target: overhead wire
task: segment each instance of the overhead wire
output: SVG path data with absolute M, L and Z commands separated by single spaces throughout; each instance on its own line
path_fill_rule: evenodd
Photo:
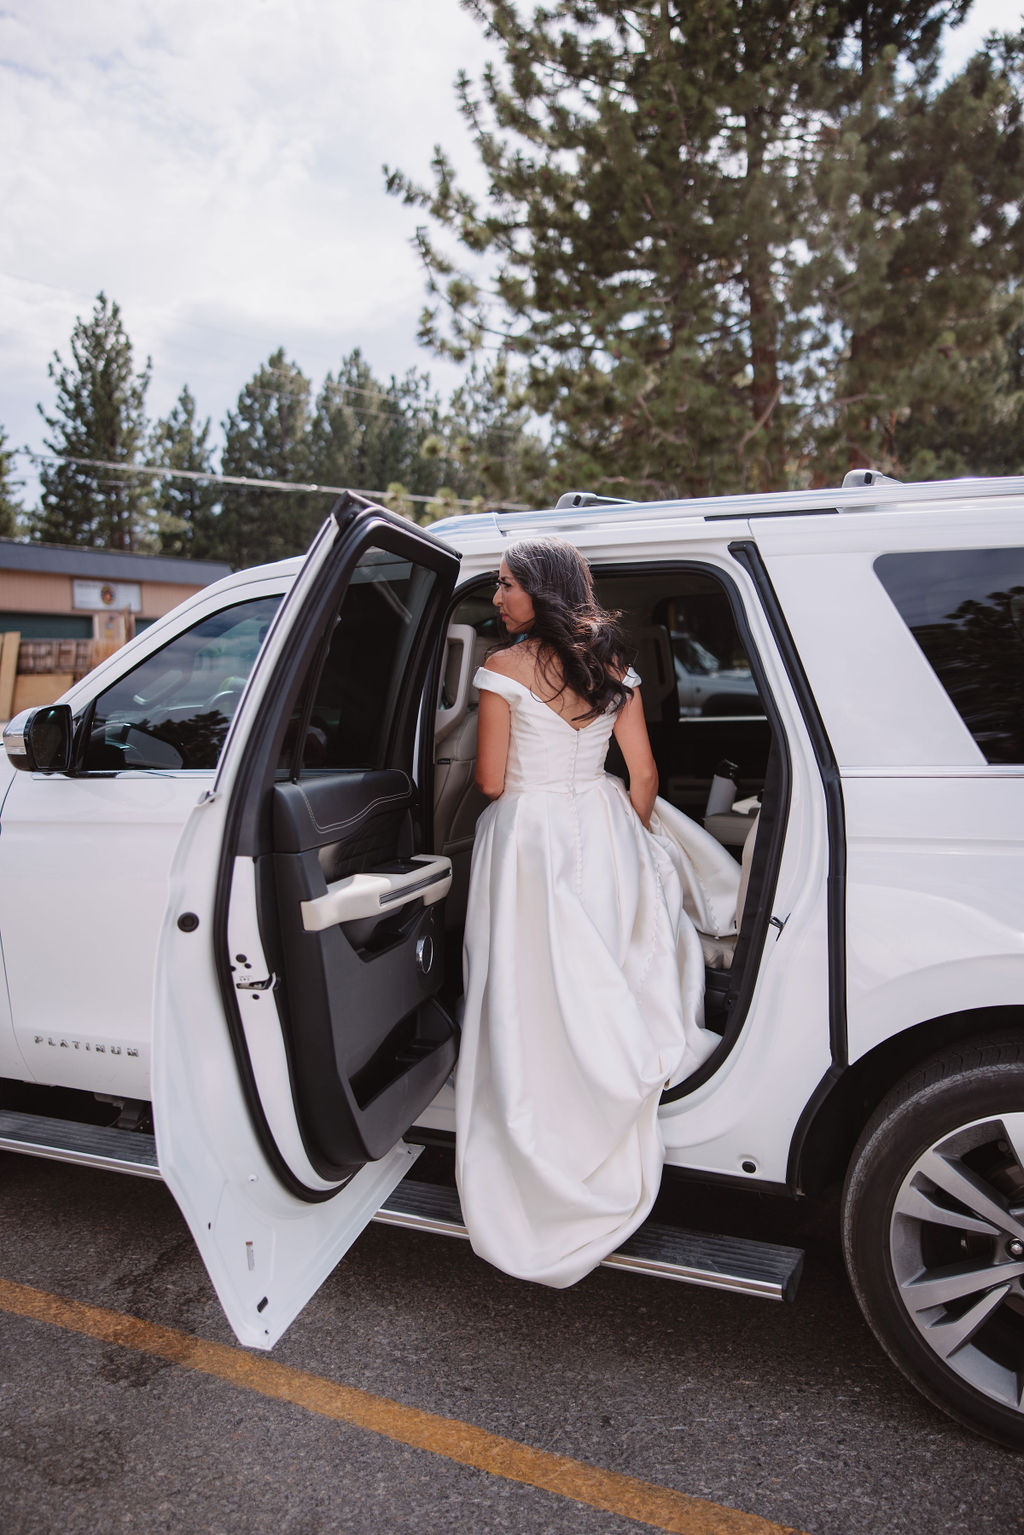
M 61 463 L 128 474 L 179 479 L 240 487 L 304 494 L 356 494 L 374 501 L 385 501 L 390 497 L 427 504 L 435 503 L 440 499 L 447 504 L 479 510 L 482 502 L 491 510 L 529 511 L 534 509 L 526 505 L 480 497 L 471 499 L 409 492 L 403 488 L 400 493 L 389 490 L 371 490 L 350 486 L 338 486 L 220 474 L 213 471 L 176 469 L 166 466 L 128 464 L 69 455 L 46 454 L 25 448 L 14 448 L 10 454 L 25 456 L 35 462 Z

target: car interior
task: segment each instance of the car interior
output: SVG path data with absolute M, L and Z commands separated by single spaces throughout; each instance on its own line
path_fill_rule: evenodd
M 661 796 L 713 834 L 741 864 L 739 934 L 734 938 L 705 940 L 707 1026 L 731 1038 L 742 1020 L 742 975 L 764 913 L 772 855 L 766 828 L 780 819 L 785 775 L 776 740 L 740 630 L 739 607 L 723 580 L 703 566 L 595 571 L 598 601 L 619 616 L 640 681 L 644 711 L 659 774 Z M 474 784 L 477 694 L 471 683 L 476 669 L 502 641 L 492 603 L 492 581 L 465 591 L 448 627 L 435 729 L 434 790 L 434 849 L 452 859 L 453 882 L 446 906 L 447 954 L 445 1001 L 455 1007 L 461 983 L 461 941 L 476 820 L 488 802 Z M 626 770 L 613 740 L 606 767 L 626 780 Z M 718 769 L 717 803 L 708 799 Z M 700 676 L 694 680 L 693 653 L 699 656 Z

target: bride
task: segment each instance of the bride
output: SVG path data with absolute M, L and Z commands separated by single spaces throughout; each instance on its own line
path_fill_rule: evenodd
M 465 935 L 465 1015 L 456 1083 L 456 1170 L 464 1217 L 475 1252 L 512 1275 L 559 1287 L 572 1285 L 618 1246 L 645 1220 L 657 1195 L 665 1154 L 657 1110 L 662 1089 L 693 1072 L 718 1042 L 702 1025 L 704 969 L 699 932 L 721 936 L 734 930 L 739 867 L 713 838 L 661 799 L 635 671 L 628 667 L 619 626 L 596 603 L 590 569 L 574 546 L 558 538 L 537 538 L 508 545 L 493 599 L 509 642 L 490 656 L 474 677 L 480 693 L 476 780 L 491 802 L 477 823 Z M 627 766 L 629 790 L 603 767 L 612 734 Z

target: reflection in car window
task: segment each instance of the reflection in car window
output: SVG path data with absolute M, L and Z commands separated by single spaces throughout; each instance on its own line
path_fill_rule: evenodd
M 1017 548 L 920 552 L 882 555 L 874 561 L 874 570 L 989 763 L 1024 763 L 1024 550 Z
M 386 764 L 388 740 L 405 674 L 414 656 L 436 576 L 429 570 L 384 550 L 372 549 L 363 554 L 350 580 L 322 667 L 305 734 L 302 767 L 307 770 L 381 767 Z M 295 735 L 303 710 L 298 709 L 283 748 L 281 767 L 288 771 L 294 751 Z
M 714 655 L 698 642 L 683 634 L 673 633 L 671 637 L 673 649 L 681 665 L 690 671 L 710 675 L 723 669 Z
M 763 708 L 726 594 L 715 578 L 693 570 L 679 575 L 673 596 L 660 601 L 652 614 L 654 625 L 666 631 L 674 670 L 679 718 L 763 716 Z
M 98 697 L 88 718 L 88 736 L 82 765 L 87 772 L 147 768 L 167 771 L 215 768 L 230 723 L 269 625 L 281 600 L 279 596 L 267 596 L 231 606 L 207 618 L 147 658 Z

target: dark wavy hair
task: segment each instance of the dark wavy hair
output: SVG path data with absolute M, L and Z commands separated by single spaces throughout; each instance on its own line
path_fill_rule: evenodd
M 589 721 L 611 707 L 619 707 L 633 691 L 611 673 L 626 670 L 623 636 L 618 622 L 619 614 L 603 610 L 597 603 L 590 568 L 575 545 L 556 537 L 514 540 L 504 549 L 504 560 L 512 575 L 531 599 L 536 616 L 529 635 L 539 641 L 538 661 L 545 680 L 558 695 L 567 688 L 582 697 L 590 707 L 577 718 Z

